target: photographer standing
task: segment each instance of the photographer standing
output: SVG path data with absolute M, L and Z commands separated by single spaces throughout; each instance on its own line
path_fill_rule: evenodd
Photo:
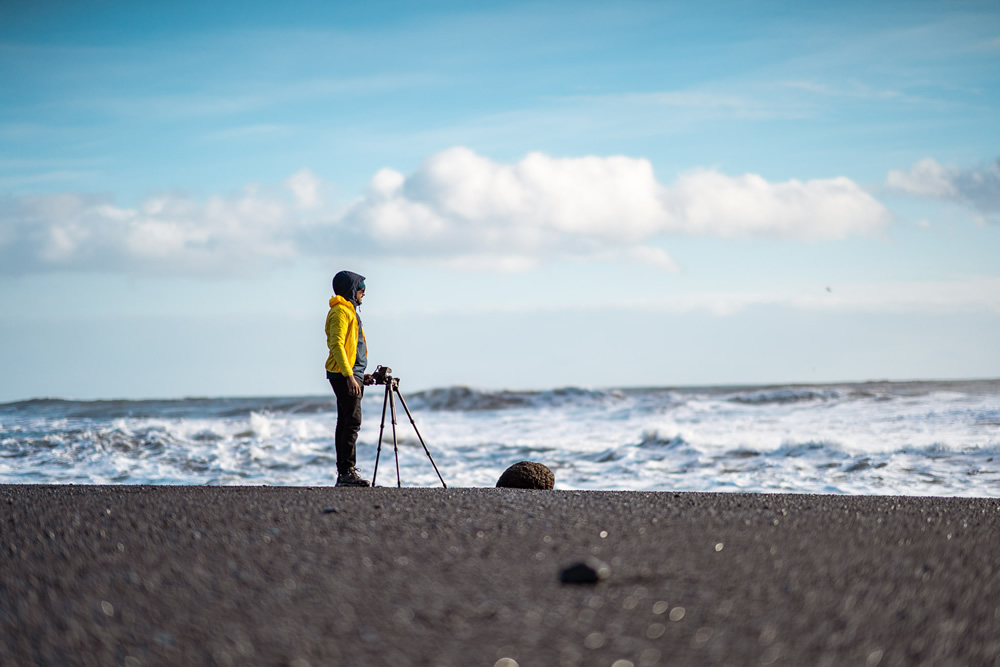
M 362 420 L 361 406 L 367 361 L 367 346 L 361 320 L 357 313 L 365 294 L 364 276 L 348 271 L 339 271 L 333 279 L 333 288 L 335 295 L 329 301 L 330 308 L 326 320 L 326 330 L 329 355 L 325 364 L 327 377 L 337 397 L 338 416 L 335 434 L 338 474 L 336 486 L 351 486 L 368 487 L 371 483 L 359 475 L 356 469 L 356 443 Z

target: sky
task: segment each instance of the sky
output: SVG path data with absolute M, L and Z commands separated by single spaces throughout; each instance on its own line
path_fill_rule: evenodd
M 373 364 L 392 366 L 404 392 L 451 385 L 515 389 L 789 383 L 1000 377 L 1000 6 L 995 2 L 844 2 L 811 7 L 789 2 L 552 2 L 194 3 L 7 1 L 0 12 L 0 400 L 328 394 L 324 325 L 332 275 L 345 268 L 368 277 L 362 315 Z

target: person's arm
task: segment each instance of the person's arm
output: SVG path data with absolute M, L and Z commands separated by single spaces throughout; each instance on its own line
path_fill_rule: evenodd
M 332 308 L 327 328 L 328 346 L 341 374 L 348 378 L 353 378 L 353 367 L 348 361 L 346 350 L 346 344 L 347 332 L 350 325 L 350 316 L 343 307 Z

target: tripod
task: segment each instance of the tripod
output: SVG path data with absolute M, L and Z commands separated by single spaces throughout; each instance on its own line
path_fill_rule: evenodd
M 386 410 L 387 405 L 391 413 L 392 436 L 397 476 L 397 487 L 401 487 L 397 438 L 396 431 L 397 417 L 394 397 L 398 397 L 425 452 L 440 480 L 443 487 L 447 487 L 420 433 L 404 399 L 398 388 L 399 379 L 390 375 L 392 369 L 379 365 L 370 377 L 370 384 L 385 384 L 385 391 L 376 460 L 372 480 L 372 487 L 375 486 L 385 424 Z

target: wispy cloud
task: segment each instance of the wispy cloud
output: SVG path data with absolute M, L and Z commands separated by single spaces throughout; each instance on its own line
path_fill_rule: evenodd
M 5 123 L 0 125 L 0 139 L 12 139 L 16 140 L 25 139 L 30 139 L 48 134 L 49 130 L 46 126 L 36 123 Z
M 675 235 L 819 241 L 879 233 L 890 220 L 888 210 L 851 180 L 844 177 L 775 183 L 753 174 L 730 176 L 708 168 L 683 173 L 671 184 L 659 182 L 648 160 L 626 156 L 559 158 L 534 152 L 513 163 L 500 163 L 458 146 L 431 156 L 409 176 L 387 167 L 375 173 L 365 195 L 345 211 L 336 212 L 324 206 L 326 185 L 309 170 L 298 171 L 277 188 L 250 186 L 230 196 L 213 196 L 201 201 L 175 194 L 153 197 L 132 208 L 119 207 L 108 198 L 75 194 L 41 195 L 0 201 L 0 260 L 8 273 L 68 268 L 157 273 L 240 274 L 294 258 L 349 247 L 352 254 L 428 260 L 462 268 L 522 270 L 550 257 L 610 259 L 678 272 L 678 264 L 658 243 Z
M 0 186 L 5 188 L 50 183 L 60 183 L 84 181 L 93 179 L 98 176 L 98 172 L 78 170 L 52 170 L 33 173 L 29 174 L 25 173 L 4 176 L 0 174 Z
M 992 51 L 1000 51 L 1000 36 L 992 39 L 982 42 L 978 45 L 981 50 Z
M 287 105 L 357 97 L 429 85 L 438 80 L 436 76 L 422 73 L 336 78 L 314 78 L 284 81 L 257 81 L 250 85 L 226 85 L 210 91 L 185 91 L 173 93 L 133 94 L 126 96 L 82 96 L 66 102 L 77 107 L 123 117 L 186 118 L 232 115 Z
M 836 285 L 828 289 L 822 285 L 794 286 L 783 290 L 753 291 L 693 292 L 664 298 L 627 301 L 624 305 L 628 308 L 682 313 L 687 312 L 707 312 L 721 316 L 733 315 L 753 307 L 768 306 L 788 307 L 798 310 L 831 312 L 947 314 L 977 312 L 1000 313 L 1000 276 L 966 276 L 950 280 L 930 281 L 857 283 Z
M 52 158 L 32 158 L 0 158 L 0 169 L 24 170 L 35 169 L 45 169 L 75 167 L 92 167 L 108 163 L 108 158 L 89 157 L 85 158 L 70 158 L 66 157 Z
M 267 138 L 278 137 L 286 135 L 292 130 L 288 125 L 268 124 L 256 124 L 232 127 L 207 133 L 205 137 L 210 140 L 245 140 L 257 138 Z
M 798 90 L 828 97 L 848 97 L 852 98 L 885 100 L 902 98 L 903 94 L 899 91 L 888 89 L 878 89 L 857 81 L 851 81 L 841 85 L 837 85 L 806 80 L 786 81 L 779 85 L 789 89 Z
M 786 286 L 768 289 L 689 290 L 665 296 L 638 298 L 623 298 L 614 305 L 625 310 L 680 314 L 705 313 L 720 317 L 731 317 L 755 308 L 770 307 L 811 312 L 890 314 L 954 315 L 962 313 L 983 313 L 1000 314 L 1000 276 L 969 275 L 943 280 L 864 282 L 832 285 L 790 283 Z M 462 313 L 517 312 L 530 312 L 559 310 L 580 311 L 607 309 L 605 301 L 588 301 L 562 305 L 506 302 L 487 302 L 476 304 L 461 304 Z M 414 305 L 413 313 L 449 313 L 448 308 L 439 304 L 426 303 Z
M 680 114 L 692 121 L 699 121 L 736 118 L 764 120 L 768 119 L 800 117 L 804 111 L 801 105 L 791 105 L 788 100 L 779 100 L 761 86 L 744 85 L 735 87 L 682 89 L 678 90 L 659 90 L 598 95 L 567 96 L 553 100 L 558 106 L 573 108 L 585 113 L 606 114 L 613 111 L 616 115 L 623 114 L 632 120 L 648 115 L 659 124 L 663 125 L 665 112 Z
M 778 110 L 770 108 L 761 100 L 750 96 L 728 92 L 716 92 L 704 90 L 668 90 L 663 91 L 639 92 L 597 96 L 581 96 L 564 98 L 568 101 L 575 101 L 599 105 L 669 107 L 712 111 L 737 115 L 775 114 Z

